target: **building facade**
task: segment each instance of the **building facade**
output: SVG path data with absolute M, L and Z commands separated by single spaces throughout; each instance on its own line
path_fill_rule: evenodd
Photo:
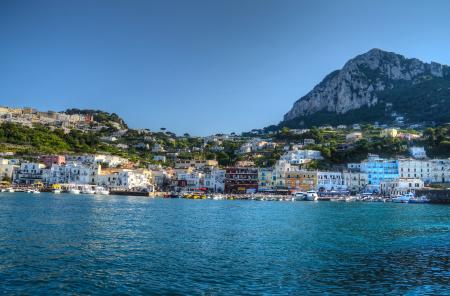
M 250 193 L 258 191 L 258 169 L 251 167 L 230 167 L 226 169 L 225 182 L 225 193 Z
M 397 180 L 399 178 L 398 161 L 396 160 L 389 160 L 383 159 L 375 155 L 371 155 L 367 160 L 361 163 L 361 172 L 367 173 L 368 179 L 367 190 L 370 192 L 380 192 L 380 186 L 381 182 Z
M 359 172 L 344 172 L 343 174 L 344 182 L 345 186 L 346 185 L 347 189 L 353 192 L 359 192 L 364 191 L 368 183 L 368 177 L 367 173 Z
M 276 181 L 277 180 L 276 175 L 273 168 L 259 168 L 258 171 L 258 191 L 270 191 L 276 189 L 277 184 Z
M 381 193 L 384 195 L 392 196 L 403 195 L 409 193 L 413 193 L 417 190 L 424 188 L 424 183 L 421 179 L 413 178 L 401 178 L 396 180 L 390 181 L 384 181 L 380 183 Z
M 327 191 L 334 190 L 338 191 L 345 190 L 348 188 L 345 184 L 343 174 L 340 172 L 335 172 L 319 171 L 317 174 L 317 189 L 321 191 Z
M 315 190 L 317 187 L 317 172 L 313 171 L 305 171 L 300 170 L 296 171 L 285 172 L 285 183 L 288 190 L 295 191 L 302 191 L 302 192 L 311 190 Z
M 13 164 L 7 159 L 0 159 L 0 181 L 5 180 L 3 179 L 12 180 L 13 176 L 14 170 L 16 170 L 19 166 Z
M 45 167 L 45 165 L 38 163 L 21 163 L 21 164 L 18 170 L 14 172 L 13 180 L 15 184 L 31 185 L 39 183 L 42 183 L 43 179 L 43 170 Z

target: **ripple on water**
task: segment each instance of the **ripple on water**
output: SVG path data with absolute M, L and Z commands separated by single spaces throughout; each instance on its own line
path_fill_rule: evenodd
M 5 294 L 85 294 L 186 294 L 222 295 L 226 294 L 283 295 L 289 294 L 370 295 L 424 295 L 449 294 L 450 210 L 446 207 L 427 205 L 407 205 L 350 203 L 287 203 L 240 201 L 205 201 L 150 199 L 139 197 L 99 197 L 41 194 L 39 198 L 17 193 L 2 196 L 0 206 L 0 289 Z

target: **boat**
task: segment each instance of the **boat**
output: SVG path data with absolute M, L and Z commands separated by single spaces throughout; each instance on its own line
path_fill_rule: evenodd
M 429 203 L 429 199 L 425 196 L 421 196 L 419 197 L 414 197 L 410 199 L 409 199 L 408 203 L 418 204 Z
M 35 189 L 31 190 L 31 193 L 35 194 L 39 194 L 42 192 L 38 191 L 40 190 Z
M 306 192 L 306 200 L 309 201 L 317 201 L 318 199 L 318 195 L 316 191 L 312 190 Z
M 222 200 L 226 198 L 221 194 L 216 194 L 214 195 L 213 196 L 213 200 Z
M 60 194 L 61 192 L 61 190 L 59 189 L 54 189 L 53 188 L 52 193 L 56 194 Z
M 103 187 L 97 187 L 96 186 L 95 191 L 94 193 L 98 195 L 108 195 L 110 194 L 109 190 L 108 190 Z
M 397 203 L 408 203 L 411 198 L 414 198 L 414 194 L 412 193 L 407 193 L 407 194 L 395 197 L 392 200 L 392 202 Z
M 81 193 L 84 194 L 88 194 L 92 195 L 96 193 L 95 192 L 90 186 L 86 186 L 82 188 Z
M 80 194 L 80 190 L 75 188 L 71 188 L 70 190 L 69 188 L 69 193 L 72 194 Z
M 8 188 L 7 191 L 8 192 L 12 193 L 16 191 L 12 188 Z
M 296 192 L 293 196 L 292 201 L 301 201 L 306 199 L 306 193 L 302 192 Z

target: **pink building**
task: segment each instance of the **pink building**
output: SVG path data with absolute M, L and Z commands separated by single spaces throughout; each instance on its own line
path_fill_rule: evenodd
M 65 156 L 61 155 L 44 155 L 39 157 L 40 162 L 44 163 L 46 167 L 50 167 L 53 165 L 51 164 L 56 164 L 60 165 L 65 163 Z

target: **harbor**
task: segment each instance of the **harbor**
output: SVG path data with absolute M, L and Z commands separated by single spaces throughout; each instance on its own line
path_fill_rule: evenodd
M 300 201 L 319 202 L 383 202 L 419 204 L 431 203 L 438 204 L 450 204 L 450 189 L 445 190 L 429 189 L 418 191 L 414 194 L 410 193 L 404 195 L 390 196 L 385 196 L 367 193 L 353 195 L 349 194 L 341 194 L 311 191 L 305 192 L 298 192 L 291 194 L 270 194 L 266 193 L 236 194 L 209 193 L 200 191 L 194 192 L 150 192 L 143 190 L 111 190 L 101 187 L 78 187 L 70 186 L 66 185 L 41 188 L 34 186 L 26 186 L 0 187 L 0 198 L 2 193 L 22 193 L 39 194 L 41 193 L 81 195 L 105 195 L 128 196 L 139 196 L 153 198 L 176 199 L 209 200 L 234 200 L 257 201 L 302 202 Z
M 2 227 L 0 260 L 5 268 L 0 271 L 3 292 L 15 291 L 19 294 L 53 294 L 53 278 L 63 283 L 55 289 L 76 290 L 78 294 L 103 295 L 105 284 L 119 294 L 125 286 L 127 295 L 152 294 L 195 295 L 208 289 L 219 295 L 238 295 L 245 289 L 256 294 L 288 294 L 294 290 L 300 294 L 326 290 L 333 295 L 357 294 L 366 290 L 376 291 L 372 295 L 389 294 L 392 286 L 401 281 L 400 294 L 427 289 L 432 295 L 443 295 L 448 286 L 448 237 L 450 214 L 447 206 L 398 204 L 377 202 L 263 202 L 247 200 L 201 200 L 154 198 L 135 196 L 42 193 L 37 195 L 21 192 L 9 193 L 0 193 L 0 223 Z M 420 282 L 414 276 L 421 273 Z

